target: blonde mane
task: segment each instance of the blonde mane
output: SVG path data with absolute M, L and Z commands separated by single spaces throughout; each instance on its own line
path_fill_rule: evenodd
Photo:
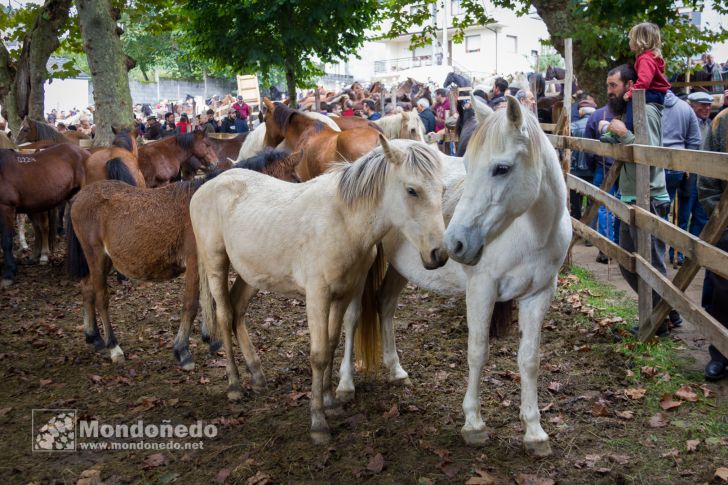
M 383 117 L 378 120 L 374 121 L 382 130 L 385 136 L 389 139 L 403 138 L 401 134 L 404 127 L 407 139 L 411 139 L 409 134 L 411 129 L 414 129 L 416 134 L 414 139 L 418 141 L 424 141 L 425 132 L 424 125 L 419 115 L 413 112 L 403 112 Z
M 7 149 L 15 149 L 19 148 L 17 146 L 4 132 L 0 131 L 0 148 Z

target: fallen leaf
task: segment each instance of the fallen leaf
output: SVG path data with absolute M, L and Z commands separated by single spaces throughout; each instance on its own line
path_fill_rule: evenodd
M 548 478 L 544 479 L 532 474 L 518 474 L 515 479 L 516 483 L 519 485 L 555 485 L 555 480 Z
M 369 462 L 366 469 L 376 474 L 380 473 L 383 470 L 385 462 L 383 455 L 381 453 L 377 453 Z
M 677 459 L 679 456 L 679 450 L 675 449 L 673 449 L 669 451 L 660 455 L 663 458 L 670 458 Z
M 143 469 L 155 468 L 167 464 L 167 459 L 165 455 L 161 453 L 155 453 L 157 454 L 152 454 L 146 457 L 143 462 Z
M 653 428 L 661 428 L 667 426 L 668 420 L 666 416 L 662 413 L 658 413 L 649 419 L 649 426 Z
M 308 393 L 307 392 L 297 391 L 291 391 L 290 395 L 289 393 L 289 398 L 294 401 L 296 401 L 304 397 L 308 397 Z
M 53 382 L 52 379 L 41 379 L 40 378 L 39 383 L 41 387 L 51 384 Z
M 683 401 L 677 401 L 673 400 L 672 395 L 668 393 L 663 395 L 660 401 L 660 407 L 665 411 L 676 408 L 682 405 Z
M 496 477 L 492 475 L 488 472 L 480 468 L 476 468 L 477 476 L 470 477 L 465 483 L 465 485 L 496 485 L 503 482 Z
M 728 482 L 728 468 L 724 467 L 720 467 L 715 471 L 714 476 L 715 478 L 719 478 L 724 481 Z
M 593 403 L 591 411 L 592 415 L 602 417 L 609 416 L 608 402 L 602 399 L 600 399 Z
M 703 392 L 705 398 L 707 398 L 710 396 L 711 392 L 709 388 L 704 384 L 703 384 L 699 386 L 700 388 Z
M 549 383 L 548 390 L 555 392 L 559 392 L 562 386 L 561 382 L 553 381 Z
M 697 451 L 697 449 L 701 441 L 702 440 L 687 440 L 687 444 L 686 442 L 688 452 L 693 452 Z
M 697 394 L 695 393 L 689 385 L 684 385 L 675 392 L 675 396 L 686 401 L 694 402 L 698 400 Z
M 611 461 L 617 463 L 621 465 L 626 465 L 631 461 L 629 456 L 628 455 L 620 454 L 611 454 L 607 456 L 610 460 Z
M 259 471 L 253 476 L 248 478 L 247 485 L 266 485 L 271 483 L 271 476 L 261 471 Z
M 227 468 L 222 468 L 224 469 L 219 470 L 214 480 L 214 482 L 220 485 L 223 485 L 227 479 L 231 472 L 231 470 Z
M 549 419 L 549 422 L 558 426 L 559 425 L 563 424 L 564 422 L 563 418 L 560 416 L 556 416 Z
M 656 367 L 652 366 L 642 366 L 640 369 L 641 375 L 647 377 L 651 377 L 656 375 L 657 371 Z
M 76 485 L 96 485 L 101 483 L 101 470 L 95 469 L 89 469 L 81 472 L 80 478 L 76 483 Z
M 626 410 L 624 411 L 618 411 L 615 413 L 618 417 L 626 420 L 630 420 L 634 419 L 634 412 L 630 410 Z
M 11 407 L 7 407 L 5 408 L 0 408 L 0 417 L 4 416 L 10 412 L 13 408 Z
M 542 413 L 550 411 L 554 406 L 554 403 L 552 402 L 539 409 Z
M 642 388 L 630 388 L 624 390 L 624 394 L 628 397 L 633 400 L 638 400 L 644 397 L 646 393 L 646 389 Z
M 99 383 L 102 381 L 102 377 L 99 375 L 89 375 L 89 378 L 95 383 Z
M 432 452 L 444 460 L 448 460 L 450 453 L 447 449 L 439 448 L 437 448 L 432 450 Z
M 398 403 L 393 403 L 393 404 L 389 411 L 384 412 L 383 416 L 386 418 L 391 418 L 396 417 L 400 415 L 399 410 Z
M 208 384 L 210 381 L 211 380 L 207 377 L 203 375 L 202 375 L 199 380 L 199 383 L 202 384 Z
M 448 461 L 444 461 L 438 465 L 438 466 L 445 475 L 450 478 L 454 478 L 458 473 L 461 467 L 455 463 L 453 463 Z

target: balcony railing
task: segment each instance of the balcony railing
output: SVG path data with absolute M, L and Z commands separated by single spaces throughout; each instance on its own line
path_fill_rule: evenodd
M 375 74 L 380 75 L 401 71 L 414 68 L 433 65 L 433 55 L 425 55 L 423 56 L 419 56 L 375 61 L 374 66 L 374 70 Z

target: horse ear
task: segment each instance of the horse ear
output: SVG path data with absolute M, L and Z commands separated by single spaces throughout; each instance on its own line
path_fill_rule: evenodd
M 516 98 L 510 95 L 506 95 L 507 103 L 507 115 L 508 119 L 516 128 L 520 129 L 523 124 L 523 115 L 520 104 Z
M 471 103 L 475 112 L 478 123 L 481 124 L 492 114 L 493 114 L 493 110 L 485 103 L 481 101 L 478 96 L 471 94 Z
M 274 105 L 269 98 L 265 97 L 264 96 L 263 100 L 266 107 L 269 111 L 273 111 L 274 109 Z
M 381 133 L 379 133 L 379 137 L 382 147 L 385 158 L 390 162 L 396 165 L 400 165 L 404 159 L 404 155 L 401 150 L 391 145 L 385 136 Z

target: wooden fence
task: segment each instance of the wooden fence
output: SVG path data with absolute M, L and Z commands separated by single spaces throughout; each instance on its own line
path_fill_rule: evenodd
M 714 246 L 728 226 L 728 189 L 723 193 L 719 203 L 699 237 L 694 236 L 649 211 L 649 166 L 683 171 L 728 181 L 728 154 L 648 146 L 647 139 L 644 90 L 635 90 L 633 100 L 634 109 L 635 145 L 607 144 L 594 140 L 558 135 L 546 135 L 556 149 L 581 151 L 612 158 L 614 162 L 601 187 L 598 188 L 566 172 L 565 176 L 568 188 L 590 198 L 593 202 L 580 220 L 572 219 L 574 234 L 573 244 L 579 237 L 589 240 L 600 250 L 628 270 L 637 274 L 639 283 L 638 298 L 640 327 L 639 338 L 645 341 L 653 336 L 672 308 L 676 309 L 702 332 L 706 339 L 720 350 L 724 355 L 728 355 L 728 330 L 696 303 L 687 298 L 684 291 L 693 280 L 701 266 L 728 279 L 728 254 Z M 588 226 L 602 204 L 623 222 L 637 227 L 637 251 L 631 253 L 621 248 Z M 651 234 L 684 253 L 685 262 L 672 280 L 658 272 L 651 264 Z M 608 194 L 607 190 L 613 186 L 624 163 L 636 163 L 637 199 L 636 204 L 627 204 Z M 663 299 L 653 309 L 652 301 L 652 289 Z

